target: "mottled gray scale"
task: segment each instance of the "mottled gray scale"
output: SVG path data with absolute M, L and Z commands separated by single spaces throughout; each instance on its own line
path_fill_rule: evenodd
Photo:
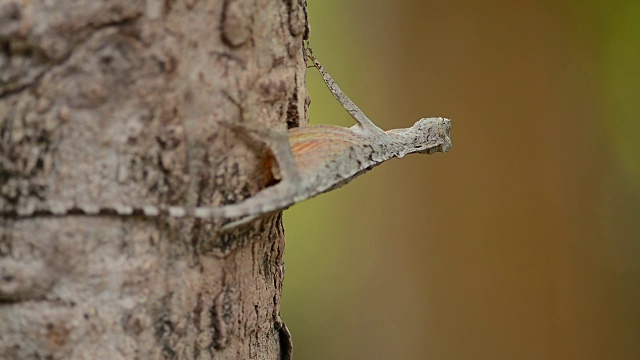
M 124 216 L 139 215 L 150 217 L 155 216 L 239 219 L 226 224 L 223 229 L 232 228 L 269 213 L 282 210 L 294 204 L 339 187 L 372 168 L 394 157 L 400 158 L 411 153 L 431 154 L 437 152 L 447 152 L 451 147 L 450 132 L 451 122 L 444 118 L 422 118 L 410 128 L 382 131 L 344 94 L 307 47 L 309 56 L 333 95 L 351 115 L 357 124 L 351 128 L 323 125 L 289 130 L 288 136 L 268 136 L 283 178 L 278 184 L 267 188 L 241 203 L 215 208 L 206 207 L 188 208 L 176 206 L 150 206 L 133 207 L 129 205 L 98 206 L 93 204 L 54 204 L 47 210 L 35 209 L 35 205 L 29 203 L 7 214 L 22 216 L 41 214 L 58 216 L 68 214 L 83 214 L 87 215 L 116 214 Z

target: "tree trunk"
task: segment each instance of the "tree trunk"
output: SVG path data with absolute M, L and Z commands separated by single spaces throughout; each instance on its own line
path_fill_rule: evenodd
M 0 293 L 0 359 L 277 359 L 290 357 L 290 342 L 278 315 L 283 279 L 284 234 L 279 214 L 226 234 L 215 235 L 220 221 L 186 219 L 80 215 L 13 217 L 8 212 L 42 210 L 74 204 L 216 206 L 240 201 L 278 180 L 265 144 L 224 124 L 277 128 L 280 132 L 307 120 L 302 39 L 307 33 L 305 1 L 297 0 L 72 1 L 7 1 L 0 2 L 0 211 Z

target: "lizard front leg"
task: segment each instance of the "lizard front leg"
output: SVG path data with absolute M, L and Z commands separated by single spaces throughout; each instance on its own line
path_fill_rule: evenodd
M 344 93 L 333 79 L 324 68 L 315 56 L 308 40 L 304 42 L 304 47 L 309 58 L 312 62 L 314 67 L 319 71 L 325 83 L 333 95 L 357 123 L 357 127 L 369 135 L 373 136 L 382 135 L 386 135 L 384 131 L 375 125 L 353 101 Z

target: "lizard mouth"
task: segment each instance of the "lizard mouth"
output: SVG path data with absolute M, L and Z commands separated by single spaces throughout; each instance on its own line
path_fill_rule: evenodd
M 441 122 L 437 127 L 437 142 L 435 146 L 430 146 L 423 150 L 418 152 L 424 154 L 432 154 L 438 152 L 447 152 L 451 150 L 452 144 L 450 137 L 451 123 L 449 119 L 440 118 Z
M 452 143 L 449 135 L 447 132 L 444 137 L 444 142 L 438 147 L 440 147 L 440 151 L 444 153 L 444 152 L 448 152 L 451 150 L 452 146 Z
M 433 154 L 438 152 L 442 152 L 442 153 L 450 151 L 451 147 L 451 142 L 449 138 L 448 137 L 444 140 L 446 141 L 441 141 L 438 145 L 429 147 L 424 150 L 418 152 L 421 154 Z

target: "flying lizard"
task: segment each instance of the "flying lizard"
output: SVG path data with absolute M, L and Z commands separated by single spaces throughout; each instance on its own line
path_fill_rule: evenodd
M 152 206 L 134 207 L 125 205 L 106 207 L 83 205 L 52 207 L 47 213 L 53 216 L 71 214 L 97 215 L 107 213 L 122 215 L 131 215 L 234 219 L 222 227 L 229 229 L 248 222 L 261 216 L 283 210 L 296 203 L 342 186 L 374 167 L 392 158 L 399 158 L 412 153 L 430 154 L 449 151 L 451 147 L 450 132 L 450 120 L 440 117 L 422 118 L 411 127 L 384 131 L 375 125 L 342 91 L 316 58 L 306 42 L 306 54 L 320 74 L 333 95 L 357 123 L 351 127 L 319 125 L 290 129 L 286 135 L 264 130 L 260 133 L 274 154 L 281 173 L 281 181 L 264 189 L 246 200 L 239 203 L 218 207 L 202 207 Z M 31 216 L 34 211 L 18 211 L 17 216 Z

